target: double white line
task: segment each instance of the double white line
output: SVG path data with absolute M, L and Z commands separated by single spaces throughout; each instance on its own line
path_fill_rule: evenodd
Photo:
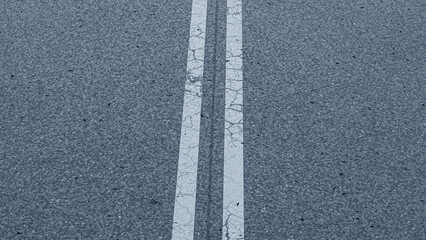
M 172 240 L 192 240 L 194 235 L 195 211 L 197 176 L 199 145 L 203 74 L 207 8 L 207 0 L 193 0 L 192 9 L 187 68 L 180 145 L 173 223 Z M 244 239 L 244 207 L 243 152 L 243 97 L 242 56 L 242 0 L 227 0 L 226 66 L 225 97 L 224 168 L 223 205 L 223 218 L 222 239 Z

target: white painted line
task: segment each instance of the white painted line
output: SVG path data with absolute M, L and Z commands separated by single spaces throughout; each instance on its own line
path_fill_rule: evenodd
M 226 47 L 226 68 L 225 91 L 225 122 L 224 145 L 224 180 L 223 203 L 223 231 L 222 240 L 229 240 L 244 239 L 244 198 L 243 143 L 243 93 L 242 50 L 242 0 L 227 0 Z
M 182 121 L 180 144 L 176 190 L 173 221 L 172 240 L 192 240 L 194 235 L 194 225 L 198 159 L 199 147 L 200 125 L 202 93 L 202 83 L 204 63 L 205 34 L 206 30 L 207 0 L 193 0 L 192 5 L 192 9 L 187 66 L 186 80 L 184 97 Z

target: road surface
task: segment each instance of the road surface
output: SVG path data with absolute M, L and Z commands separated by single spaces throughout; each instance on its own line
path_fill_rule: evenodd
M 0 10 L 0 235 L 4 239 L 264 239 L 290 240 L 307 239 L 426 239 L 426 19 L 426 4 L 420 0 L 345 1 L 241 0 L 30 1 L 4 1 Z

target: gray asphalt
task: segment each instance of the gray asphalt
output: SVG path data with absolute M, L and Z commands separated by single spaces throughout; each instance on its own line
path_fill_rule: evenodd
M 297 1 L 257 1 L 245 0 L 243 28 L 244 26 L 245 142 L 245 184 L 246 236 L 252 239 L 426 239 L 426 111 L 425 16 L 426 4 L 421 1 L 313 1 L 301 3 Z
M 0 239 L 99 239 L 170 239 L 176 176 L 185 75 L 191 2 L 187 1 L 156 1 L 144 2 L 104 1 L 100 2 L 46 1 L 8 1 L 2 3 L 0 18 L 1 26 L 1 53 L 0 128 L 1 150 L 0 179 L 1 185 L 0 206 Z
M 426 4 L 420 0 L 347 1 L 243 0 L 245 214 L 245 239 L 426 239 L 426 30 Z M 191 0 L 126 1 L 4 1 L 0 13 L 0 239 L 171 239 L 173 211 L 191 9 Z M 195 239 L 220 239 L 222 220 L 223 146 L 226 0 L 211 0 L 208 4 L 207 31 L 195 228 Z

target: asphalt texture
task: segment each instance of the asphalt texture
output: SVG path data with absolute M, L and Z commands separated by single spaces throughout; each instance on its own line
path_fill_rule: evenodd
M 1 124 L 1 151 L 0 178 L 1 186 L 0 239 L 170 239 L 171 231 L 183 98 L 191 3 L 187 1 L 154 1 L 144 2 L 104 1 L 100 2 L 48 1 L 9 1 L 2 3 L 1 26 Z
M 426 239 L 426 125 L 425 4 L 420 1 L 326 1 L 255 1 L 245 0 L 243 28 L 244 26 L 245 142 L 246 236 L 250 239 Z
M 243 22 L 245 239 L 395 239 L 426 240 L 426 38 L 426 4 L 420 0 L 345 1 L 243 0 Z M 64 1 L 3 1 L 0 12 L 0 239 L 171 239 L 172 225 L 191 12 L 191 0 L 111 1 Z M 208 7 L 195 224 L 194 239 L 221 239 L 222 233 L 223 142 L 226 22 L 226 0 L 210 0 Z

